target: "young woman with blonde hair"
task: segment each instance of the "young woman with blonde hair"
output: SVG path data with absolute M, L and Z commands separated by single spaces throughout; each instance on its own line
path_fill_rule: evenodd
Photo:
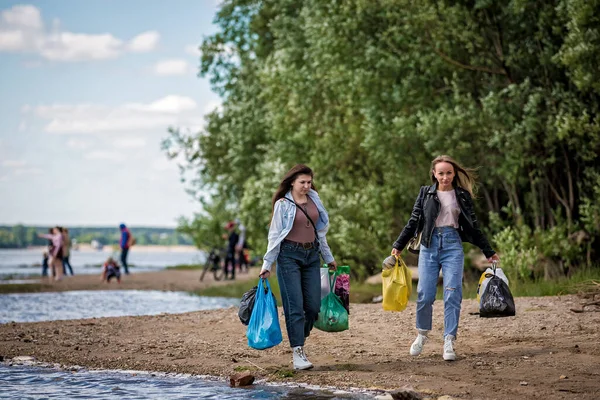
M 444 294 L 444 339 L 443 358 L 447 361 L 455 360 L 454 342 L 457 334 L 462 300 L 462 283 L 464 262 L 463 241 L 472 243 L 480 248 L 490 262 L 498 262 L 499 258 L 480 229 L 474 210 L 473 200 L 476 181 L 474 171 L 463 167 L 448 155 L 442 155 L 433 160 L 431 166 L 432 186 L 423 186 L 415 202 L 410 219 L 393 245 L 392 254 L 399 255 L 408 243 L 418 232 L 422 232 L 418 266 L 418 275 L 416 325 L 418 335 L 410 349 L 410 354 L 414 356 L 421 354 L 432 326 L 432 314 L 440 268 L 442 270 Z

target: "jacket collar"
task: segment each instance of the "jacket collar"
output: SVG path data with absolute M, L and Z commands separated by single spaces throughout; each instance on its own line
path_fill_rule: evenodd
M 437 182 L 428 187 L 428 193 L 430 194 L 435 194 L 437 190 L 438 184 Z M 466 190 L 459 186 L 457 186 L 453 189 L 459 194 L 463 194 L 462 193 L 466 192 Z

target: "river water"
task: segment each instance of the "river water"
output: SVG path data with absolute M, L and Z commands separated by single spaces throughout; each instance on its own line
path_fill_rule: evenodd
M 111 399 L 224 399 L 274 399 L 303 400 L 372 399 L 374 395 L 363 393 L 343 393 L 319 390 L 318 388 L 307 388 L 286 386 L 256 385 L 245 388 L 231 388 L 224 382 L 189 375 L 179 376 L 131 371 L 90 371 L 83 369 L 64 370 L 56 368 L 27 365 L 12 365 L 0 362 L 0 399 L 89 399 L 94 400 Z
M 152 271 L 160 270 L 170 266 L 184 264 L 200 264 L 205 262 L 205 253 L 199 250 L 183 251 L 170 251 L 167 247 L 163 250 L 147 250 L 142 246 L 137 246 L 132 248 L 128 256 L 131 272 Z M 31 249 L 0 249 L 0 280 L 9 278 L 16 279 L 41 275 L 42 251 L 41 247 Z M 101 266 L 110 255 L 119 260 L 119 253 L 113 251 L 106 245 L 105 250 L 99 251 L 88 250 L 84 251 L 71 251 L 70 262 L 75 274 L 101 274 Z
M 0 362 L 0 399 L 181 399 L 333 399 L 373 399 L 373 393 L 361 392 L 340 392 L 324 391 L 314 387 L 297 387 L 260 384 L 245 388 L 230 388 L 225 382 L 203 377 L 124 371 L 98 371 L 82 369 L 66 370 L 49 366 L 13 364 L 9 361 Z M 0 294 L 0 323 L 17 322 L 28 322 L 168 313 L 179 313 L 228 307 L 239 305 L 239 299 L 206 297 L 192 295 L 182 292 L 121 290 L 117 291 L 72 291 L 53 293 Z M 0 250 L 0 282 L 8 283 L 20 278 L 30 279 L 41 272 L 39 250 Z M 204 254 L 200 252 L 145 252 L 135 248 L 130 254 L 129 260 L 136 265 L 131 272 L 160 270 L 170 265 L 200 263 L 204 262 Z M 99 266 L 112 252 L 74 252 L 70 258 L 76 274 L 87 273 L 100 273 Z
M 197 296 L 183 292 L 172 292 L 141 290 L 123 290 L 107 291 L 100 290 L 96 291 L 71 291 L 51 293 L 36 293 L 8 294 L 0 295 L 0 323 L 15 322 L 31 322 L 106 317 L 146 315 L 154 315 L 164 313 L 180 313 L 229 307 L 239 305 L 239 299 L 231 298 Z

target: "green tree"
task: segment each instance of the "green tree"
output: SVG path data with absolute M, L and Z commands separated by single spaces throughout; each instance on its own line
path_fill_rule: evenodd
M 574 234 L 583 228 L 590 244 L 597 238 L 595 210 L 587 202 L 595 197 L 593 178 L 598 171 L 600 148 L 598 65 L 600 53 L 598 1 L 560 0 L 541 3 L 527 0 L 469 1 L 352 0 L 341 2 L 325 2 L 314 0 L 224 0 L 215 20 L 220 29 L 202 43 L 201 70 L 224 100 L 221 108 L 208 115 L 205 129 L 199 133 L 184 133 L 174 128 L 164 144 L 169 156 L 184 155 L 183 169 L 194 174 L 189 186 L 193 194 L 204 193 L 205 214 L 182 225 L 190 230 L 201 230 L 224 209 L 238 210 L 258 248 L 264 248 L 271 209 L 270 199 L 281 175 L 295 163 L 306 163 L 316 171 L 315 181 L 331 216 L 330 243 L 339 262 L 354 265 L 354 271 L 367 274 L 376 271 L 408 217 L 420 184 L 429 184 L 429 160 L 440 154 L 449 154 L 468 166 L 480 167 L 479 215 L 490 234 L 508 230 L 514 234 L 498 236 L 499 251 L 516 251 L 514 260 L 536 254 L 540 261 L 557 267 L 549 276 L 567 272 L 587 258 L 591 262 L 600 256 L 593 248 L 585 254 L 586 245 L 572 246 Z M 527 232 L 535 232 L 536 240 L 525 248 Z M 487 224 L 489 212 L 495 224 Z

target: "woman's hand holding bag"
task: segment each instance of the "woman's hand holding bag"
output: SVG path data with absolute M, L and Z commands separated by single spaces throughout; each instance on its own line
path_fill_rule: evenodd
M 399 255 L 394 255 L 395 259 L 395 264 L 393 268 L 385 269 L 382 273 L 383 299 L 383 309 L 387 311 L 403 311 L 407 306 L 412 289 L 412 274 L 402 259 Z
M 260 278 L 258 284 L 255 302 L 250 319 L 246 335 L 248 340 L 248 345 L 255 349 L 261 350 L 276 346 L 282 341 L 282 335 L 278 317 L 277 306 L 268 281 Z M 266 285 L 266 290 L 264 290 L 264 285 Z
M 325 332 L 338 332 L 346 330 L 349 328 L 349 319 L 348 312 L 344 306 L 339 296 L 335 294 L 334 287 L 338 274 L 336 271 L 330 278 L 330 292 L 321 301 L 320 311 L 317 320 L 314 324 L 314 327 Z

